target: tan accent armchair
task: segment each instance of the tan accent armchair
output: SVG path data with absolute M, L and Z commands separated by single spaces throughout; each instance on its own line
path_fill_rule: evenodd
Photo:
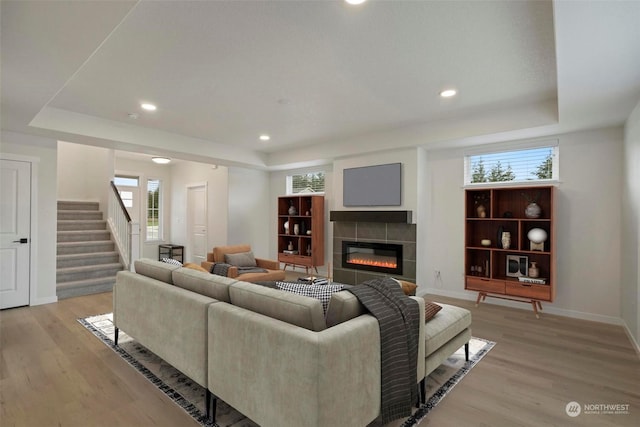
M 257 267 L 269 270 L 266 272 L 252 272 L 239 274 L 237 267 L 233 266 L 228 269 L 227 277 L 248 282 L 285 280 L 285 271 L 280 269 L 280 265 L 278 261 L 256 258 Z M 242 245 L 222 246 L 214 247 L 212 252 L 207 252 L 207 261 L 202 261 L 201 266 L 210 272 L 213 264 L 217 262 L 225 263 L 225 254 L 237 254 L 252 251 L 251 246 L 247 244 Z

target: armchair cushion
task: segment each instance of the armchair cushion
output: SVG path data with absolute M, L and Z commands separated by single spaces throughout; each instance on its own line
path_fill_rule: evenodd
M 229 253 L 224 255 L 225 262 L 234 266 L 241 267 L 256 267 L 257 265 L 256 260 L 252 251 L 237 253 Z

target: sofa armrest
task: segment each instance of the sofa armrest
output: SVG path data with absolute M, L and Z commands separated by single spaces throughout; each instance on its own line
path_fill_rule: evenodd
M 230 266 L 227 271 L 227 277 L 232 278 L 237 278 L 239 274 L 238 271 L 238 267 L 236 266 Z
M 273 426 L 277 425 L 362 427 L 375 419 L 380 411 L 380 342 L 378 321 L 370 315 L 363 315 L 320 332 L 315 332 L 225 303 L 212 304 L 209 310 L 208 371 L 209 390 L 260 425 Z
M 280 268 L 280 263 L 277 261 L 258 258 L 256 258 L 256 263 L 258 267 L 273 270 L 279 270 Z

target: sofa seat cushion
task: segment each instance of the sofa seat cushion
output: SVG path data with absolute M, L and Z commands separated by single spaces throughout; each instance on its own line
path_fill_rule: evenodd
M 213 298 L 219 301 L 230 302 L 229 289 L 230 285 L 237 282 L 237 280 L 211 274 L 187 268 L 181 268 L 172 272 L 172 276 L 174 285 L 193 292 Z
M 180 266 L 149 259 L 139 259 L 134 262 L 135 272 L 142 275 L 167 283 L 172 284 L 172 272 L 177 269 L 181 268 Z
M 431 320 L 427 322 L 425 328 L 426 356 L 428 356 L 460 333 L 471 326 L 471 314 L 469 310 L 462 308 L 446 304 L 438 303 L 442 308 Z
M 229 292 L 231 303 L 236 306 L 313 331 L 321 331 L 327 328 L 321 302 L 317 299 L 295 294 L 242 281 L 238 281 L 230 286 Z

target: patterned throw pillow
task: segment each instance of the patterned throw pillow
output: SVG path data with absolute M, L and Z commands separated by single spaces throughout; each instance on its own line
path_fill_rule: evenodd
M 174 259 L 170 258 L 162 258 L 161 260 L 162 262 L 178 266 L 182 266 L 183 264 L 180 262 Z
M 425 302 L 425 322 L 429 321 L 432 318 L 443 308 L 439 305 L 432 302 L 426 301 Z
M 323 285 L 312 284 L 296 282 L 276 282 L 277 288 L 286 291 L 309 297 L 315 298 L 320 300 L 322 304 L 324 314 L 326 315 L 329 302 L 333 293 L 343 290 L 343 285 L 331 285 L 327 284 Z

